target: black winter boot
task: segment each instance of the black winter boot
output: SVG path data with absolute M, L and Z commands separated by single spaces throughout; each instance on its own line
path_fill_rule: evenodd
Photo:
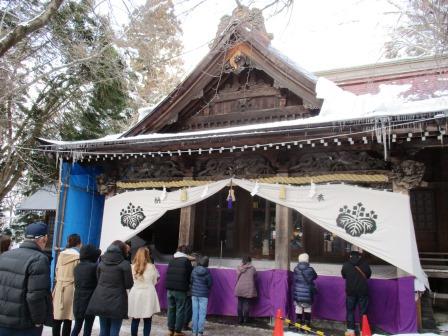
M 309 327 L 311 327 L 311 313 L 306 313 L 305 311 L 304 316 L 304 324 Z
M 303 325 L 303 314 L 296 314 L 296 323 L 301 324 L 299 325 Z M 300 331 L 300 328 L 295 327 L 295 331 L 298 332 Z

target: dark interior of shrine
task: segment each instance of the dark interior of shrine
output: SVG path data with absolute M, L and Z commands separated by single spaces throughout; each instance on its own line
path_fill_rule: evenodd
M 275 260 L 275 236 L 276 204 L 257 196 L 252 197 L 248 192 L 235 186 L 235 200 L 230 206 L 227 200 L 228 194 L 228 189 L 224 189 L 205 200 L 196 204 L 196 208 L 193 251 L 213 257 L 234 258 L 239 258 L 244 255 L 249 255 L 256 259 Z M 345 260 L 350 249 L 351 245 L 340 238 L 323 229 L 296 211 L 292 211 L 292 225 L 289 245 L 292 261 L 296 260 L 300 253 L 307 252 L 310 256 L 313 262 L 340 263 Z M 173 254 L 177 247 L 179 232 L 180 210 L 176 209 L 168 212 L 148 228 L 137 235 L 162 254 Z M 370 260 L 376 263 L 382 263 L 379 259 L 369 256 Z

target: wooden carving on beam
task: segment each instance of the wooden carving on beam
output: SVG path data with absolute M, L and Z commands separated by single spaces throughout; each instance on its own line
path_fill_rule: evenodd
M 393 168 L 389 178 L 392 182 L 394 186 L 394 189 L 401 190 L 408 190 L 422 185 L 422 181 L 425 171 L 425 167 L 424 163 L 411 160 L 405 160 L 400 163 L 395 165 Z
M 380 158 L 373 157 L 364 151 L 359 152 L 357 151 L 343 151 L 339 152 L 326 152 L 305 154 L 301 156 L 293 158 L 290 162 L 289 171 L 291 173 L 318 172 L 352 171 L 353 170 L 380 170 L 387 169 L 387 162 L 386 162 Z
M 183 173 L 179 166 L 177 162 L 171 160 L 167 160 L 162 158 L 152 158 L 147 160 L 134 160 L 130 161 L 127 165 L 120 166 L 119 176 L 120 180 L 132 180 L 154 178 L 160 178 L 183 177 Z
M 97 190 L 100 195 L 106 195 L 106 196 L 115 194 L 116 190 L 116 180 L 117 179 L 112 176 L 107 175 L 103 173 L 103 174 L 98 175 L 96 178 Z
M 218 44 L 224 34 L 231 33 L 238 27 L 241 26 L 259 34 L 261 36 L 267 41 L 273 40 L 273 35 L 267 32 L 262 11 L 260 9 L 254 8 L 248 9 L 250 8 L 246 6 L 240 5 L 233 10 L 232 15 L 224 15 L 220 20 L 214 41 L 210 45 L 211 49 Z
M 253 155 L 253 156 L 234 158 L 214 158 L 197 163 L 196 171 L 198 177 L 215 176 L 225 177 L 230 176 L 238 176 L 242 177 L 275 174 L 275 170 L 268 159 L 260 155 Z
M 228 73 L 232 72 L 238 74 L 245 69 L 251 66 L 249 57 L 248 57 L 244 54 L 237 48 L 237 49 L 232 52 L 228 57 L 226 62 L 224 65 L 224 72 Z

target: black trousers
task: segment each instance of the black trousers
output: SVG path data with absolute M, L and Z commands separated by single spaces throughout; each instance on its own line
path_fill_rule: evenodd
M 355 330 L 355 310 L 358 305 L 359 307 L 359 313 L 361 317 L 366 314 L 367 314 L 368 302 L 368 296 L 347 296 L 346 299 L 347 322 L 347 329 Z
M 252 300 L 251 298 L 238 297 L 238 319 L 239 323 L 247 323 L 248 321 L 249 315 L 249 311 Z
M 62 336 L 70 336 L 72 320 L 54 320 L 53 322 L 52 335 L 55 336 L 61 336 L 61 325 L 62 327 Z
M 90 315 L 86 315 L 84 319 L 75 319 L 75 324 L 71 334 L 71 336 L 78 336 L 84 324 L 84 327 L 83 336 L 91 336 L 93 326 L 94 322 L 95 316 Z

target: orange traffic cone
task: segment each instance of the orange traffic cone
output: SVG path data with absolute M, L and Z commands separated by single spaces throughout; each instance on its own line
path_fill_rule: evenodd
M 283 326 L 282 313 L 281 309 L 278 309 L 276 313 L 275 321 L 274 325 L 273 336 L 283 336 L 284 334 Z
M 371 331 L 368 320 L 367 315 L 363 315 L 362 320 L 362 331 L 361 335 L 364 336 L 372 336 Z

